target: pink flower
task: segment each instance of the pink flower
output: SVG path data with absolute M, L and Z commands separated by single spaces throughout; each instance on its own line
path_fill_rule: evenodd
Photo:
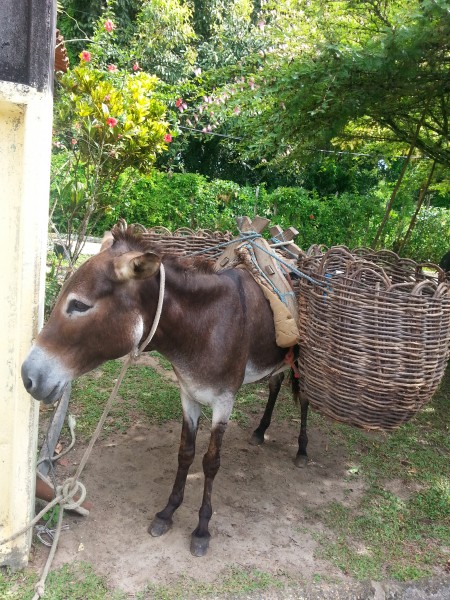
M 117 119 L 113 117 L 109 117 L 107 120 L 107 125 L 112 128 L 116 126 L 118 122 L 118 120 Z
M 235 107 L 234 111 L 233 112 L 237 115 L 239 115 L 241 111 L 242 110 L 238 107 Z
M 183 103 L 183 99 L 182 98 L 178 98 L 175 103 L 175 105 L 178 109 Z
M 108 68 L 108 71 L 113 72 L 117 71 L 118 70 L 117 66 L 113 64 L 109 64 L 107 68 Z
M 140 68 L 139 63 L 136 61 L 133 65 L 132 67 L 134 71 L 138 71 Z
M 111 32 L 115 27 L 114 23 L 109 19 L 105 21 L 104 25 L 105 29 L 107 32 Z
M 91 53 L 87 51 L 82 51 L 81 55 L 81 59 L 86 62 L 90 62 L 91 60 Z
M 73 146 L 77 144 L 77 140 L 74 138 L 72 138 L 71 143 Z
M 314 220 L 315 218 L 313 214 L 310 214 L 309 216 L 310 220 Z
M 173 138 L 171 134 L 165 134 L 164 139 L 165 142 L 167 143 L 171 143 L 173 139 Z
M 109 94 L 104 97 L 104 102 L 109 102 L 110 98 L 110 95 Z

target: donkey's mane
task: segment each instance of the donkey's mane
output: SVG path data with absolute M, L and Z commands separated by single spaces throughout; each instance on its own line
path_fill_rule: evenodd
M 211 274 L 215 272 L 213 261 L 207 258 L 198 256 L 192 257 L 188 257 L 167 251 L 163 249 L 162 245 L 147 237 L 147 231 L 143 226 L 134 224 L 128 225 L 122 220 L 112 228 L 111 232 L 114 240 L 113 246 L 116 244 L 123 244 L 127 246 L 129 250 L 147 252 L 152 252 L 169 261 L 174 268 L 180 271 L 194 270 L 199 273 Z

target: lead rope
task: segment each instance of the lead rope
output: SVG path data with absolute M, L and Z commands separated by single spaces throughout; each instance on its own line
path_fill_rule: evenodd
M 161 262 L 160 269 L 160 285 L 157 309 L 152 326 L 148 335 L 142 344 L 130 352 L 123 365 L 115 385 L 111 393 L 89 444 L 85 451 L 74 476 L 64 481 L 63 485 L 57 487 L 57 496 L 26 526 L 8 538 L 0 541 L 0 546 L 15 539 L 32 527 L 48 512 L 56 505 L 61 505 L 52 545 L 40 579 L 35 586 L 35 594 L 32 600 L 38 600 L 44 596 L 45 590 L 45 582 L 56 551 L 62 526 L 64 509 L 72 510 L 79 507 L 83 503 L 86 496 L 86 490 L 83 484 L 78 480 L 90 456 L 94 445 L 98 438 L 129 365 L 136 360 L 151 341 L 159 324 L 162 310 L 165 290 L 165 271 L 164 266 Z M 80 496 L 74 501 L 75 495 L 79 492 Z

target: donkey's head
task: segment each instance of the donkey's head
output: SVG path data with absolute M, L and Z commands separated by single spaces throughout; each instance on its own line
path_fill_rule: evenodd
M 157 254 L 143 250 L 138 238 L 131 231 L 115 228 L 112 235 L 102 245 L 101 252 L 84 263 L 65 284 L 49 319 L 40 333 L 22 366 L 22 379 L 27 390 L 35 399 L 50 403 L 61 397 L 63 390 L 72 379 L 93 369 L 105 361 L 123 356 L 137 347 L 144 334 L 144 322 L 140 290 L 141 280 L 153 277 L 159 270 L 161 259 Z M 152 304 L 152 297 L 146 300 Z

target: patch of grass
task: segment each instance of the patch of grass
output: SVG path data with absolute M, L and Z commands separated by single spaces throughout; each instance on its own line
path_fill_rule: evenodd
M 134 398 L 137 403 L 137 406 L 147 418 L 150 423 L 160 423 L 176 419 L 181 421 L 182 411 L 180 397 L 180 392 L 178 386 L 166 380 L 152 369 L 146 367 L 132 366 L 129 370 L 121 388 L 121 395 L 125 398 Z
M 118 397 L 111 410 L 104 427 L 104 432 L 119 431 L 126 431 L 134 421 L 140 418 L 144 418 L 150 423 L 159 423 L 175 419 L 181 419 L 181 406 L 178 387 L 174 384 L 167 381 L 151 368 L 134 365 L 129 367 L 126 375 L 119 389 Z M 71 411 L 77 416 L 77 430 L 82 436 L 89 437 L 94 430 L 122 367 L 122 361 L 111 361 L 104 364 L 93 372 L 81 377 L 74 382 L 71 398 Z
M 386 478 L 408 481 L 418 481 L 422 483 L 431 483 L 444 474 L 449 472 L 450 451 L 450 368 L 449 367 L 438 391 L 431 402 L 412 420 L 391 433 L 368 434 L 357 429 L 343 425 L 334 425 L 334 431 L 339 440 L 347 446 L 352 456 L 356 458 L 365 477 L 373 483 Z
M 184 600 L 192 598 L 198 599 L 212 597 L 218 597 L 232 595 L 233 597 L 242 596 L 249 593 L 272 589 L 282 589 L 288 581 L 287 575 L 279 574 L 275 576 L 259 570 L 231 567 L 217 582 L 209 584 L 196 581 L 188 577 L 183 577 L 170 586 L 148 585 L 144 592 L 137 595 L 136 600 Z
M 255 416 L 259 417 L 262 416 L 269 394 L 268 380 L 261 383 L 249 384 L 242 387 L 237 394 L 231 418 L 244 427 L 248 426 L 250 421 L 255 420 Z M 273 415 L 273 420 L 277 422 L 297 422 L 300 418 L 300 409 L 293 401 L 290 384 L 287 375 L 280 390 L 275 407 Z
M 450 370 L 431 404 L 412 421 L 393 433 L 373 436 L 342 425 L 333 425 L 335 442 L 347 445 L 349 461 L 358 465 L 357 476 L 362 476 L 367 483 L 367 489 L 358 507 L 353 508 L 332 502 L 314 513 L 314 518 L 321 520 L 332 532 L 333 538 L 319 536 L 319 555 L 333 563 L 346 573 L 358 579 L 380 579 L 388 577 L 400 580 L 416 579 L 440 571 L 446 563 L 450 546 L 450 465 L 449 426 Z M 394 479 L 404 493 L 401 498 L 386 489 L 385 485 Z
M 95 574 L 91 566 L 86 563 L 78 562 L 70 565 L 66 565 L 50 573 L 47 579 L 45 589 L 45 600 L 123 600 L 127 597 L 125 593 L 110 590 L 104 579 Z M 33 597 L 34 587 L 39 579 L 38 575 L 27 570 L 17 573 L 13 573 L 6 569 L 0 569 L 0 598 L 7 600 L 22 600 Z

